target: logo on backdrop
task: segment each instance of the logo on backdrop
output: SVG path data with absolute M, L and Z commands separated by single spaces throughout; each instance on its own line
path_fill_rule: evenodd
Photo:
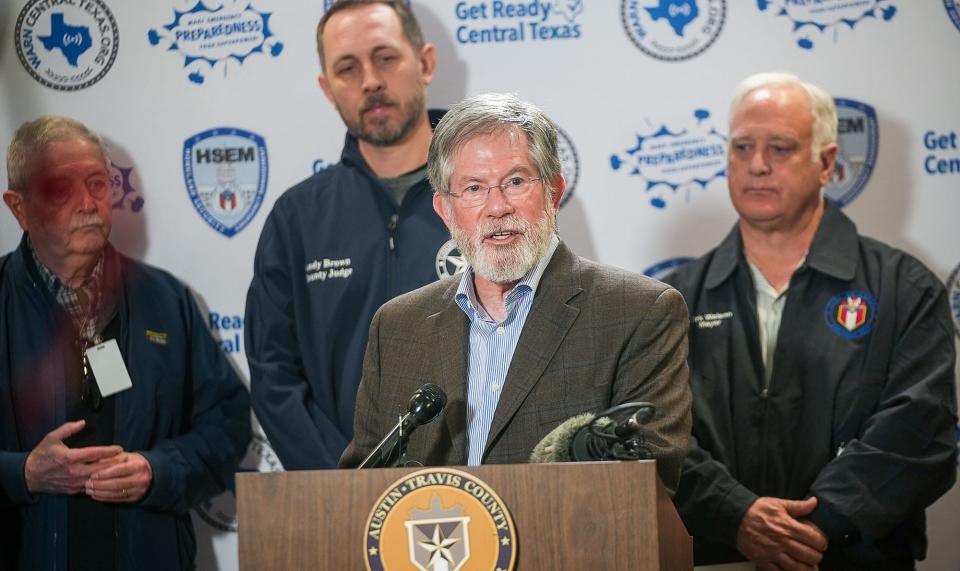
M 185 11 L 174 10 L 173 21 L 159 28 L 151 29 L 148 33 L 148 42 L 153 46 L 158 46 L 167 51 L 176 52 L 183 60 L 183 67 L 192 83 L 201 84 L 205 82 L 206 74 L 216 69 L 226 75 L 232 61 L 241 66 L 253 54 L 266 54 L 276 58 L 282 51 L 285 45 L 275 39 L 269 25 L 271 13 L 258 11 L 250 3 L 242 4 L 222 5 L 213 9 L 207 7 L 202 0 L 198 0 L 191 8 Z
M 944 0 L 945 7 L 948 14 L 956 27 L 960 30 L 960 0 Z
M 237 532 L 236 502 L 235 495 L 235 481 L 231 479 L 227 491 L 197 506 L 195 513 L 206 523 L 212 527 L 224 532 Z M 278 472 L 283 471 L 282 465 L 265 437 L 255 432 L 244 459 L 240 464 L 238 472 Z
M 727 137 L 718 131 L 710 120 L 711 114 L 707 109 L 696 109 L 691 116 L 693 120 L 684 125 L 672 127 L 662 123 L 659 128 L 647 129 L 647 134 L 636 133 L 634 145 L 610 156 L 610 164 L 612 169 L 636 178 L 640 190 L 648 196 L 651 205 L 659 209 L 665 208 L 674 195 L 682 191 L 688 202 L 693 191 L 704 191 L 717 179 L 726 177 L 726 147 Z
M 891 21 L 898 11 L 891 0 L 860 0 L 852 2 L 848 0 L 818 0 L 814 1 L 780 0 L 757 0 L 758 10 L 790 20 L 797 45 L 802 49 L 811 50 L 820 38 L 832 38 L 835 43 L 844 29 L 853 30 L 867 20 Z
M 960 336 L 960 264 L 952 272 L 949 277 L 946 285 L 949 293 L 949 298 L 954 320 L 956 332 Z
M 194 206 L 203 219 L 213 228 L 227 237 L 231 237 L 245 228 L 260 209 L 266 190 L 268 171 L 267 149 L 263 138 L 255 133 L 235 128 L 221 127 L 202 132 L 186 140 L 184 144 L 183 157 L 184 178 L 189 196 Z
M 144 200 L 135 186 L 133 182 L 133 167 L 125 167 L 118 164 L 111 157 L 110 162 L 110 175 L 113 210 L 120 210 L 128 209 L 134 213 L 138 212 L 143 208 Z
M 330 9 L 337 0 L 324 0 L 323 5 L 324 11 L 326 11 Z M 408 6 L 410 6 L 411 2 L 409 0 L 405 0 L 404 3 Z
M 215 338 L 219 340 L 220 347 L 226 354 L 236 354 L 242 352 L 243 327 L 244 323 L 242 315 L 223 314 L 218 312 L 208 312 L 208 325 Z
M 560 204 L 561 208 L 569 202 L 573 195 L 579 179 L 580 173 L 580 165 L 579 156 L 571 138 L 562 129 L 558 129 L 558 149 L 562 165 L 562 173 L 566 183 L 566 188 Z
M 726 0 L 621 0 L 621 21 L 630 39 L 642 52 L 657 59 L 665 61 L 681 61 L 695 57 L 711 46 L 722 31 L 726 14 Z
M 878 136 L 878 125 L 876 113 L 873 107 L 865 103 L 849 99 L 835 98 L 838 117 L 838 127 L 839 148 L 834 175 L 825 190 L 825 196 L 840 206 L 845 206 L 854 200 L 863 190 L 869 181 L 877 160 Z
M 62 0 L 55 2 L 48 0 L 29 0 L 20 12 L 15 25 L 15 39 L 17 55 L 24 68 L 38 82 L 52 89 L 63 91 L 73 91 L 83 89 L 100 81 L 108 72 L 115 61 L 119 45 L 118 27 L 112 12 L 102 0 Z
M 577 20 L 584 10 L 585 0 L 546 0 L 528 1 L 477 0 L 469 2 L 463 1 L 455 3 L 454 13 L 459 25 L 454 33 L 458 44 L 533 43 L 539 43 L 557 40 L 577 40 L 584 34 Z
M 467 262 L 452 238 L 441 246 L 437 253 L 436 260 L 436 265 L 437 275 L 439 279 L 463 273 L 467 266 Z
M 958 137 L 957 132 L 952 130 L 948 131 L 929 130 L 925 132 L 923 140 L 924 148 L 928 152 L 924 158 L 923 168 L 928 175 L 955 175 L 960 174 L 960 147 L 958 147 Z
M 848 291 L 835 296 L 828 301 L 826 305 L 824 315 L 828 326 L 837 333 L 846 338 L 854 339 L 862 337 L 870 332 L 878 309 L 878 302 L 869 292 L 859 291 Z
M 312 167 L 312 173 L 316 173 L 333 167 L 336 163 L 330 163 L 318 158 L 313 162 Z
M 643 275 L 659 280 L 662 280 L 671 274 L 676 269 L 692 261 L 695 258 L 684 256 L 667 259 L 659 262 L 643 270 Z
M 486 483 L 467 473 L 449 468 L 431 468 L 409 474 L 391 484 L 374 505 L 367 521 L 365 543 L 366 551 L 365 564 L 369 571 L 380 571 L 413 567 L 421 571 L 460 571 L 469 561 L 470 569 L 514 570 L 516 560 L 516 533 L 509 511 L 498 496 Z

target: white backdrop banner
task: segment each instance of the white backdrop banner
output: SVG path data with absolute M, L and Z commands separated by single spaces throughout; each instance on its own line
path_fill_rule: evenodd
M 729 99 L 738 80 L 757 71 L 788 70 L 826 88 L 837 98 L 842 154 L 828 197 L 842 205 L 863 232 L 916 255 L 947 283 L 960 333 L 960 146 L 960 75 L 952 58 L 960 49 L 960 4 L 955 0 L 538 0 L 414 0 L 412 6 L 439 55 L 438 72 L 428 94 L 431 107 L 444 107 L 467 96 L 488 91 L 511 91 L 542 106 L 562 129 L 562 148 L 569 191 L 559 217 L 560 234 L 580 255 L 659 277 L 717 244 L 736 220 L 726 192 L 725 152 Z M 75 117 L 101 133 L 109 144 L 113 173 L 115 221 L 112 243 L 126 254 L 171 271 L 191 287 L 207 314 L 209 328 L 244 378 L 243 314 L 255 246 L 267 213 L 283 190 L 339 159 L 344 132 L 342 121 L 319 90 L 314 29 L 330 0 L 5 0 L 0 7 L 0 139 L 5 148 L 18 124 L 48 112 Z M 238 566 L 234 501 L 232 490 L 195 510 L 201 568 L 231 570 Z M 960 523 L 960 494 L 955 489 L 930 510 L 931 554 L 923 569 L 957 569 L 960 549 L 954 534 Z M 258 435 L 240 469 L 251 471 L 282 470 L 267 440 Z M 14 218 L 0 211 L 0 252 L 13 250 L 21 235 Z

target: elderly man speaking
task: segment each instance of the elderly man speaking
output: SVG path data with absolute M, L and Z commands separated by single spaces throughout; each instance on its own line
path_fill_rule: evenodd
M 66 118 L 42 117 L 19 127 L 7 153 L 9 188 L 2 196 L 25 233 L 18 248 L 0 259 L 0 569 L 146 569 L 169 570 L 193 568 L 196 545 L 188 509 L 225 489 L 250 439 L 249 396 L 211 336 L 188 290 L 169 274 L 121 256 L 107 242 L 111 227 L 112 199 L 108 159 L 101 139 L 80 123 Z
M 647 438 L 661 478 L 670 491 L 675 488 L 691 425 L 686 362 L 687 312 L 677 291 L 649 278 L 579 258 L 556 235 L 556 213 L 564 188 L 555 126 L 537 107 L 508 95 L 486 94 L 453 105 L 435 129 L 427 169 L 436 193 L 432 202 L 470 265 L 466 272 L 394 299 L 381 307 L 371 327 L 355 421 L 355 435 L 342 460 L 342 465 L 356 465 L 376 444 L 419 384 L 427 380 L 443 387 L 449 397 L 443 421 L 429 424 L 412 435 L 408 457 L 430 465 L 526 462 L 537 443 L 566 418 L 582 412 L 597 412 L 629 401 L 649 401 L 659 407 Z

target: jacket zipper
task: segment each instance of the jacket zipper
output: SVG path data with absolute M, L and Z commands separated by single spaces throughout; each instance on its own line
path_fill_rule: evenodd
M 389 287 L 388 295 L 393 298 L 396 279 L 396 273 L 397 257 L 396 246 L 397 230 L 399 223 L 399 216 L 397 212 L 391 214 L 387 227 L 389 233 L 388 240 L 388 244 L 390 252 Z

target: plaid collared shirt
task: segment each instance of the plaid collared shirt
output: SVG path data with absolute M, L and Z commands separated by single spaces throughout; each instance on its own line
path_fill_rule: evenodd
M 91 274 L 78 288 L 72 288 L 63 283 L 54 273 L 41 262 L 30 243 L 30 250 L 35 264 L 44 283 L 59 305 L 67 312 L 77 329 L 81 338 L 88 341 L 93 341 L 97 334 L 97 322 L 95 318 L 98 307 L 100 286 L 104 263 L 103 256 L 100 257 Z M 81 293 L 88 299 L 88 307 L 84 308 L 81 299 Z

